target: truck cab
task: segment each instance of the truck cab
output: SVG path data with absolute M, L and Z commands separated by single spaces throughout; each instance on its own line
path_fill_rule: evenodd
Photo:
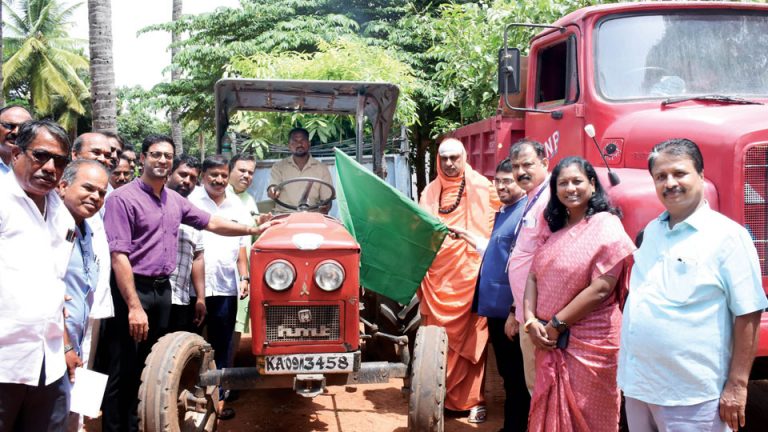
M 518 50 L 506 47 L 500 53 L 500 102 L 497 116 L 454 131 L 453 135 L 466 143 L 471 165 L 490 177 L 497 162 L 508 156 L 509 145 L 525 136 L 543 143 L 553 163 L 571 154 L 585 157 L 597 168 L 614 203 L 623 209 L 625 230 L 633 238 L 664 209 L 656 197 L 646 158 L 654 145 L 670 138 L 687 138 L 697 143 L 704 155 L 706 196 L 710 206 L 743 225 L 750 232 L 760 260 L 764 289 L 768 288 L 766 257 L 768 242 L 768 223 L 766 201 L 768 194 L 768 76 L 768 6 L 761 4 L 698 2 L 656 2 L 603 5 L 580 9 L 547 26 L 530 41 L 526 72 L 517 66 L 524 63 Z M 761 340 L 756 357 L 768 357 L 768 314 L 764 314 L 760 328 Z M 620 176 L 620 184 L 610 186 L 600 152 L 605 154 L 607 165 Z M 594 125 L 596 144 L 583 130 L 588 124 Z

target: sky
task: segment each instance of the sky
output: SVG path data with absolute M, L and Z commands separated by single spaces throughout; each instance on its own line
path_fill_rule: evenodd
M 113 54 L 115 78 L 117 87 L 139 85 L 147 89 L 160 82 L 170 80 L 170 73 L 162 71 L 170 64 L 170 53 L 168 49 L 171 39 L 170 32 L 152 32 L 137 36 L 138 30 L 149 25 L 168 22 L 171 20 L 172 0 L 111 0 L 112 12 Z M 197 14 L 212 11 L 218 7 L 239 7 L 239 0 L 184 0 L 182 14 Z M 87 1 L 82 0 L 82 5 L 77 9 L 73 18 L 73 25 L 70 32 L 71 36 L 86 41 L 85 50 L 87 54 L 88 24 Z M 78 2 L 68 0 L 63 3 L 70 5 Z

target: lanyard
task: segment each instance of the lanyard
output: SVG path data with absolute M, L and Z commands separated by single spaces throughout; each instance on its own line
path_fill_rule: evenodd
M 523 222 L 527 214 L 533 206 L 537 201 L 542 193 L 548 187 L 545 183 L 535 195 L 532 200 L 528 202 L 524 211 L 522 215 L 515 228 L 510 249 L 510 253 L 514 249 L 519 234 L 522 228 Z

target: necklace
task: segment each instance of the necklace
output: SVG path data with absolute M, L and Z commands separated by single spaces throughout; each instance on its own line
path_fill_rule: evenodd
M 457 197 L 455 203 L 447 208 L 443 208 L 439 207 L 437 211 L 441 214 L 449 214 L 456 210 L 460 204 L 465 186 L 465 178 L 463 175 L 461 182 L 459 186 Z M 442 188 L 439 197 L 440 203 L 442 200 Z

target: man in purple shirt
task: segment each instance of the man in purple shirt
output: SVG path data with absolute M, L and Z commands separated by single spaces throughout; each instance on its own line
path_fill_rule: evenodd
M 154 343 L 167 332 L 171 307 L 171 289 L 169 278 L 176 266 L 179 227 L 182 223 L 197 229 L 203 229 L 227 236 L 257 235 L 277 222 L 269 221 L 257 227 L 251 227 L 211 215 L 197 208 L 176 192 L 165 187 L 165 181 L 171 171 L 175 148 L 171 138 L 163 135 L 150 135 L 143 142 L 140 160 L 144 168 L 142 176 L 112 193 L 106 201 L 105 224 L 110 249 L 113 272 L 111 284 L 115 307 L 115 317 L 107 321 L 105 332 L 109 361 L 109 378 L 103 406 L 102 431 L 137 430 L 137 395 L 142 367 Z

